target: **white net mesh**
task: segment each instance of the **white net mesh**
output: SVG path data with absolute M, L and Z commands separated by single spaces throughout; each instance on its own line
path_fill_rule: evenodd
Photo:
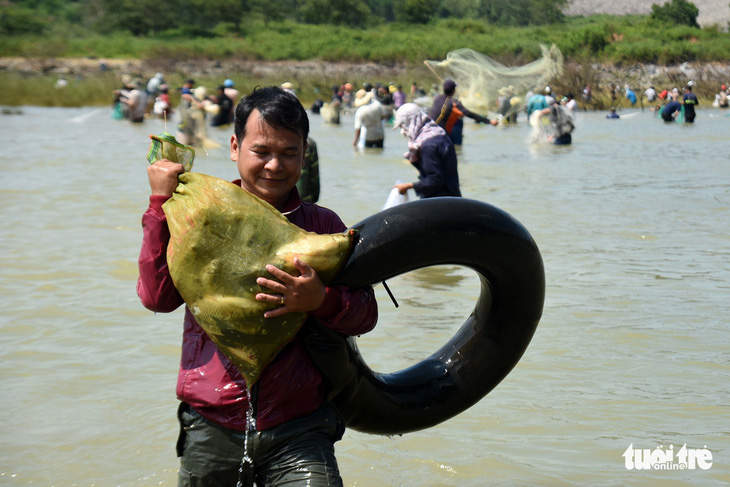
M 523 108 L 525 103 L 525 96 L 528 92 L 537 90 L 542 91 L 551 79 L 563 73 L 563 57 L 557 46 L 553 45 L 549 48 L 541 44 L 542 57 L 526 65 L 515 67 L 507 67 L 487 56 L 468 48 L 460 49 L 448 53 L 446 59 L 442 61 L 427 60 L 423 62 L 442 80 L 452 78 L 458 85 L 457 94 L 460 101 L 470 110 L 480 113 L 497 110 L 497 102 L 500 97 L 506 97 L 511 101 L 509 112 L 513 113 Z

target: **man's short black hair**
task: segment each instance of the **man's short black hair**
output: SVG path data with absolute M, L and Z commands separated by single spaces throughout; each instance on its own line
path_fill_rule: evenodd
M 306 111 L 296 96 L 277 86 L 257 87 L 251 93 L 240 100 L 235 111 L 235 119 L 234 132 L 239 142 L 245 137 L 246 124 L 252 112 L 258 110 L 262 120 L 272 127 L 278 129 L 284 129 L 300 135 L 304 144 L 307 140 L 309 131 L 309 121 Z

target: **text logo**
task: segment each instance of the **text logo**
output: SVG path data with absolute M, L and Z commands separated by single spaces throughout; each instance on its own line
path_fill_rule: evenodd
M 685 443 L 676 453 L 674 450 L 674 445 L 669 445 L 669 449 L 664 449 L 662 445 L 657 446 L 654 450 L 648 449 L 634 449 L 632 443 L 623 454 L 626 469 L 647 470 L 693 470 L 697 468 L 706 470 L 712 467 L 712 454 L 706 447 L 695 449 L 688 449 Z

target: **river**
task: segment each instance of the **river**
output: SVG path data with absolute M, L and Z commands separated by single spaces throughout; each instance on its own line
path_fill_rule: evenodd
M 437 427 L 398 437 L 381 437 L 348 431 L 336 449 L 345 486 L 515 486 L 727 485 L 730 478 L 730 366 L 728 359 L 730 300 L 730 117 L 718 110 L 704 109 L 694 125 L 664 124 L 647 112 L 624 112 L 621 120 L 606 120 L 603 113 L 579 113 L 572 146 L 533 145 L 524 118 L 515 126 L 466 125 L 459 166 L 463 194 L 507 210 L 531 232 L 544 258 L 547 287 L 544 315 L 522 360 L 502 383 L 474 407 Z M 0 235 L 0 312 L 3 422 L 0 431 L 0 486 L 175 486 L 178 462 L 173 448 L 177 435 L 175 385 L 179 357 L 182 311 L 157 315 L 141 307 L 135 289 L 142 218 L 149 190 L 145 169 L 149 137 L 166 129 L 161 119 L 138 125 L 112 120 L 108 108 L 73 109 L 22 107 L 22 114 L 0 116 L 2 179 L 0 193 L 3 220 Z M 373 370 L 393 372 L 428 356 L 452 336 L 470 312 L 479 289 L 476 274 L 462 267 L 446 266 L 415 271 L 388 281 L 401 307 L 396 309 L 382 286 L 376 287 L 381 317 L 375 330 L 357 342 Z M 312 114 L 312 135 L 318 144 L 322 181 L 321 204 L 335 209 L 349 226 L 380 210 L 395 180 L 412 181 L 416 172 L 400 158 L 407 144 L 398 132 L 387 131 L 384 150 L 354 151 L 351 115 L 334 127 Z M 712 455 L 711 466 L 681 469 L 676 458 L 667 469 L 627 469 L 625 453 L 628 449 L 678 452 L 683 445 L 692 453 Z M 209 131 L 222 148 L 198 152 L 194 170 L 229 179 L 238 177 L 226 150 L 230 130 Z

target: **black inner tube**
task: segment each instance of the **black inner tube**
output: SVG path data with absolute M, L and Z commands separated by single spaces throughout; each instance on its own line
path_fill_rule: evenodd
M 388 374 L 372 372 L 360 354 L 354 337 L 344 338 L 310 318 L 302 331 L 302 338 L 312 357 L 323 372 L 330 388 L 330 398 L 345 419 L 348 427 L 365 433 L 395 435 L 424 429 L 442 422 L 469 408 L 492 390 L 515 366 L 528 346 L 542 314 L 545 290 L 545 279 L 542 259 L 536 244 L 526 229 L 506 212 L 486 203 L 462 198 L 432 198 L 402 204 L 371 216 L 353 227 L 358 231 L 351 255 L 335 283 L 356 288 L 375 284 L 395 276 L 423 267 L 447 264 L 461 265 L 474 269 L 481 281 L 480 295 L 473 310 L 457 333 L 442 347 L 428 358 L 406 369 Z

